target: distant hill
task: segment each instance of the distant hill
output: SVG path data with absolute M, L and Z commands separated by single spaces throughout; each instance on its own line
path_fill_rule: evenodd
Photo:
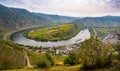
M 23 27 L 35 25 L 41 25 L 56 24 L 65 23 L 70 22 L 74 20 L 75 19 L 71 17 L 67 17 L 52 15 L 43 14 L 39 13 L 41 14 L 33 13 L 32 13 L 24 9 L 14 8 L 7 7 L 0 4 L 0 32 L 2 33 L 6 31 L 13 30 Z
M 82 19 L 79 17 L 73 17 L 65 16 L 53 15 L 40 13 L 33 13 L 36 14 L 38 16 L 45 18 L 49 21 L 51 21 L 51 22 L 56 24 L 67 23 L 73 21 L 77 19 Z
M 47 24 L 48 23 L 47 20 L 39 16 L 37 16 L 24 9 L 13 8 L 9 8 L 2 5 L 0 5 L 0 28 L 3 29 L 7 28 L 12 29 L 16 29 L 20 27 L 27 26 L 35 25 L 40 24 Z
M 89 27 L 119 27 L 120 25 L 120 17 L 118 16 L 104 16 L 102 17 L 95 17 L 91 18 L 93 17 L 88 17 L 78 20 L 77 20 L 72 23 L 83 24 Z
M 111 16 L 95 17 L 87 17 L 83 18 L 75 17 L 71 17 L 63 16 L 53 15 L 38 13 L 32 13 L 24 9 L 14 8 L 4 6 L 0 4 L 0 32 L 1 34 L 11 31 L 9 30 L 14 30 L 25 27 L 36 25 L 44 25 L 57 24 L 66 23 L 70 22 L 79 24 L 83 24 L 89 27 L 91 26 L 94 27 L 92 26 L 97 27 L 105 27 L 105 26 L 109 27 L 113 26 L 112 27 L 120 26 L 120 17 L 118 16 Z M 72 22 L 73 20 L 75 22 Z

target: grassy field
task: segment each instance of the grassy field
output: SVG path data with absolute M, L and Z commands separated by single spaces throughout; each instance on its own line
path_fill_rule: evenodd
M 78 33 L 78 29 L 76 28 L 74 24 L 61 24 L 63 25 L 59 25 L 50 27 L 42 28 L 35 30 L 31 31 L 25 35 L 29 38 L 32 39 L 33 39 L 37 41 L 52 41 L 65 40 L 70 38 L 74 36 Z
M 97 69 L 91 70 L 80 70 L 80 69 L 82 65 L 78 64 L 80 65 L 68 66 L 54 66 L 47 69 L 44 69 L 32 68 L 31 69 L 26 67 L 22 69 L 17 69 L 5 70 L 2 71 L 120 71 L 120 61 L 116 61 L 116 60 L 110 65 L 112 66 L 107 66 L 104 68 Z
M 5 71 L 79 71 L 79 70 L 81 66 L 79 63 L 79 65 L 69 66 L 63 64 L 65 63 L 63 63 L 65 58 L 68 56 L 53 56 L 53 58 L 55 62 L 55 66 L 53 66 L 49 68 L 45 69 L 35 68 L 29 68 L 25 67 L 22 69 L 13 69 L 9 70 L 11 69 L 7 70 L 2 70 Z M 34 57 L 30 57 L 32 56 L 32 53 L 29 53 L 29 55 L 30 59 L 34 60 L 33 59 L 35 60 L 35 62 L 40 60 L 35 59 L 33 58 L 36 58 L 37 55 L 40 56 L 40 55 L 36 53 L 36 56 Z M 34 63 L 31 64 L 33 64 L 35 63 L 32 61 L 30 61 Z M 38 57 L 38 58 L 39 58 L 40 57 Z
M 54 62 L 55 60 L 55 65 L 58 66 L 56 65 L 63 66 L 64 64 L 64 60 L 68 57 L 66 56 L 53 56 Z
M 2 70 L 5 71 L 79 71 L 79 70 L 81 66 L 82 65 L 76 65 L 74 66 L 54 66 L 47 69 L 42 69 L 34 68 L 32 69 L 28 68 L 18 69 L 6 70 Z

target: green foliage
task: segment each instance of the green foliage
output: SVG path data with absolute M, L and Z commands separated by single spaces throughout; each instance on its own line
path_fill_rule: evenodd
M 113 47 L 115 50 L 115 51 L 119 52 L 120 50 L 120 44 L 114 44 Z
M 74 36 L 78 33 L 80 28 L 76 28 L 78 27 L 73 24 L 64 24 L 62 25 L 61 25 L 49 27 L 44 28 L 35 30 L 30 32 L 27 34 L 26 35 L 27 37 L 33 39 L 37 41 L 52 41 L 65 40 L 70 38 Z
M 39 68 L 48 68 L 52 65 L 50 61 L 50 60 L 47 59 L 46 56 L 42 55 L 44 56 L 41 56 L 41 58 L 38 63 L 37 66 Z
M 5 41 L 0 39 L 0 70 L 7 69 L 8 69 L 23 68 L 26 64 L 25 65 L 24 57 L 23 48 L 9 41 Z M 27 51 L 28 56 L 30 60 L 30 63 L 34 66 L 36 67 L 37 66 L 40 68 L 47 68 L 55 64 L 54 63 L 54 62 L 52 58 L 49 54 L 45 53 L 47 54 L 42 54 L 30 51 Z
M 36 63 L 38 68 L 48 68 L 54 65 L 54 63 L 53 59 L 50 54 L 46 53 L 45 54 L 41 54 L 37 59 L 38 60 L 35 59 L 37 63 Z
M 114 44 L 113 47 L 117 53 L 115 56 L 115 58 L 119 59 L 120 61 L 120 44 Z
M 53 59 L 50 54 L 46 53 L 45 54 L 45 55 L 48 61 L 49 60 L 51 62 L 51 66 L 53 66 L 55 64 Z
M 9 41 L 5 41 L 0 39 L 0 70 L 5 69 L 19 68 L 21 68 L 25 65 L 23 63 L 24 59 L 24 55 L 22 51 L 22 48 L 19 46 Z
M 40 61 L 37 66 L 40 68 L 49 68 L 51 65 L 50 61 L 49 61 L 44 58 L 40 59 Z
M 83 68 L 86 69 L 98 68 L 103 67 L 110 62 L 111 62 L 111 57 L 114 51 L 112 47 L 108 45 L 105 45 L 103 42 L 96 38 L 92 37 L 91 38 L 85 41 L 80 44 L 80 47 L 78 51 L 79 57 L 81 61 L 83 64 Z
M 78 57 L 76 53 L 72 52 L 68 54 L 70 55 L 64 60 L 64 64 L 66 64 L 73 65 L 78 64 L 79 60 L 78 62 Z
M 0 57 L 0 70 L 2 70 L 14 68 L 13 64 L 14 66 L 14 62 L 10 56 L 3 56 L 5 57 Z
M 117 33 L 118 38 L 120 41 L 120 33 Z
M 56 55 L 58 56 L 52 56 L 54 60 L 55 64 L 55 66 L 63 66 L 64 64 L 64 60 L 68 57 L 66 56 L 62 56 Z

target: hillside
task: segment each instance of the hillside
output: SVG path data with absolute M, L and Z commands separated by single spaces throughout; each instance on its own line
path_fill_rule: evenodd
M 47 18 L 47 20 L 52 22 L 53 23 L 57 24 L 66 23 L 73 21 L 76 19 L 82 19 L 79 17 L 71 17 L 65 16 L 53 15 L 40 13 L 33 13 L 44 18 Z
M 37 65 L 41 60 L 42 57 L 44 60 L 47 60 L 45 56 L 45 55 L 31 51 L 25 50 L 25 47 L 24 46 L 20 46 L 16 44 L 11 42 L 12 41 L 5 41 L 1 39 L 0 40 L 0 71 L 2 70 L 11 69 L 18 69 L 22 68 L 29 65 L 27 65 L 28 63 L 27 64 L 26 53 L 29 59 L 30 64 L 35 67 L 37 66 Z
M 5 41 L 0 39 L 0 71 L 1 69 L 5 69 L 18 68 L 22 68 L 24 65 L 23 60 L 24 62 L 24 53 L 22 52 L 22 48 L 21 48 L 17 45 L 12 43 L 9 41 Z
M 24 9 L 12 8 L 6 7 L 2 5 L 0 5 L 0 31 L 3 32 L 2 30 L 4 30 L 5 33 L 5 29 L 12 29 L 10 30 L 19 29 L 17 28 L 28 26 L 40 24 L 43 25 L 43 24 L 47 24 L 47 20 L 39 16 L 37 16 Z
M 120 17 L 118 16 L 104 16 L 102 17 L 88 17 L 78 20 L 74 21 L 74 23 L 83 24 L 89 27 L 116 27 L 120 26 Z
M 54 15 L 50 15 L 52 16 L 45 14 L 40 14 L 42 15 L 38 14 L 40 15 L 33 13 L 32 13 L 28 11 L 25 9 L 13 8 L 4 6 L 0 4 L 0 33 L 4 34 L 5 32 L 9 32 L 11 30 L 19 29 L 24 27 L 36 25 L 43 25 L 54 24 L 70 22 L 74 20 L 73 18 L 65 17 L 58 16 Z M 49 19 L 50 18 L 52 19 Z M 60 20 L 61 19 L 63 20 Z M 67 21 L 68 20 L 70 21 Z
M 55 61 L 55 65 L 54 66 L 50 66 L 51 62 L 49 57 L 47 55 L 46 57 L 46 53 L 44 54 L 30 51 L 26 51 L 28 56 L 29 56 L 30 62 L 33 67 L 34 65 L 34 68 L 27 68 L 25 67 L 26 65 L 24 61 L 25 61 L 24 59 L 24 55 L 22 46 L 17 45 L 9 41 L 6 41 L 0 40 L 0 70 L 5 71 L 84 71 L 85 70 L 80 70 L 83 68 L 83 60 L 86 64 L 90 64 L 91 65 L 90 67 L 96 67 L 102 65 L 104 61 L 105 63 L 107 59 L 108 60 L 111 60 L 111 57 L 110 58 L 109 55 L 106 55 L 106 51 L 107 52 L 113 53 L 113 49 L 109 49 L 113 46 L 107 46 L 103 44 L 102 43 L 100 40 L 94 40 L 90 39 L 88 40 L 87 40 L 81 43 L 81 48 L 78 48 L 79 52 L 77 53 L 81 56 L 77 56 L 74 58 L 75 55 L 72 55 L 70 58 L 70 55 L 66 56 L 59 56 L 61 55 L 56 56 L 52 56 L 53 60 Z M 119 53 L 118 55 L 112 56 L 113 57 L 115 57 L 115 59 L 114 60 L 112 59 L 112 64 L 110 61 L 110 64 L 108 63 L 104 65 L 107 65 L 101 68 L 88 69 L 88 70 L 89 71 L 89 70 L 96 71 L 119 71 L 120 67 L 120 61 L 118 60 L 115 60 L 116 59 L 117 59 L 118 56 L 119 58 Z M 76 64 L 71 66 L 68 64 L 69 65 L 63 64 L 63 62 L 66 58 L 69 63 L 69 61 L 71 62 L 75 62 L 75 59 L 79 60 L 79 57 L 83 56 L 81 57 L 83 57 L 79 64 Z M 113 48 L 116 48 L 116 51 L 118 51 L 120 50 L 119 48 L 120 44 L 119 46 Z M 93 65 L 95 64 L 91 61 L 93 61 L 97 64 L 94 66 L 91 66 Z M 42 67 L 38 65 L 46 66 L 44 67 L 46 68 L 40 68 Z M 97 52 L 96 54 L 92 54 L 96 52 Z M 84 61 L 85 59 L 86 61 L 86 62 Z M 103 62 L 100 62 L 102 61 L 103 59 Z M 85 71 L 88 71 L 86 69 Z M 87 52 L 92 52 L 90 53 Z M 48 57 L 48 59 L 46 58 Z M 94 45 L 96 46 L 93 46 Z M 103 49 L 100 49 L 101 48 Z M 17 68 L 19 69 L 16 69 Z M 5 69 L 7 70 L 4 70 Z

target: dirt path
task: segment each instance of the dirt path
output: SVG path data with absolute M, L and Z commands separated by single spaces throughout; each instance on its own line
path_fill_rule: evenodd
M 26 51 L 23 49 L 24 54 L 27 65 L 27 67 L 32 68 L 34 67 L 30 64 L 30 61 Z

